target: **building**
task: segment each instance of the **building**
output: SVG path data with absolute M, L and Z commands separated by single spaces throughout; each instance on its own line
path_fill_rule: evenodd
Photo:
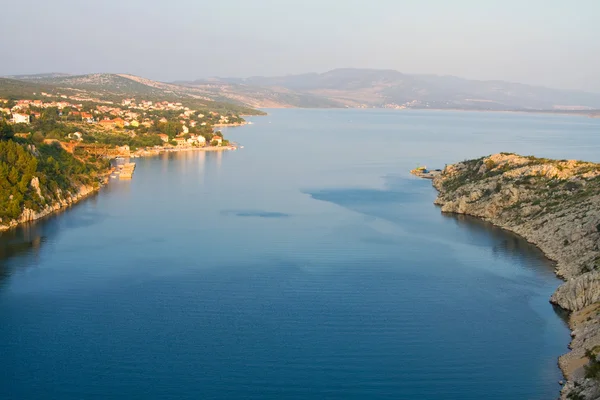
M 84 112 L 81 112 L 81 117 L 82 121 L 89 123 L 90 123 L 94 122 L 94 118 L 93 118 L 92 114 Z
M 216 142 L 218 142 L 215 144 L 219 146 L 222 145 L 222 138 L 219 136 L 216 135 L 212 137 L 211 142 L 211 143 Z
M 178 137 L 174 138 L 175 142 L 176 142 L 178 147 L 183 147 L 187 146 L 186 139 L 182 137 Z
M 107 127 L 113 127 L 115 126 L 113 121 L 109 119 L 104 119 L 100 121 L 99 120 L 99 124 L 102 126 Z
M 12 120 L 14 124 L 22 123 L 29 124 L 30 122 L 30 115 L 26 114 L 17 113 L 13 113 L 12 116 Z
M 123 128 L 125 125 L 125 121 L 121 118 L 114 118 L 112 121 L 116 127 Z
M 79 132 L 73 132 L 75 133 L 70 133 L 68 136 L 69 139 L 80 141 L 82 140 L 82 134 Z
M 169 142 L 169 136 L 165 134 L 158 134 L 158 135 L 162 141 L 166 143 Z
M 206 144 L 206 140 L 204 136 L 200 135 L 198 135 L 196 139 L 199 145 L 205 146 L 204 145 Z

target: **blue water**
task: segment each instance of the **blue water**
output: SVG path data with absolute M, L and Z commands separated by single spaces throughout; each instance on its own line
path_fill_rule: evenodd
M 56 216 L 0 235 L 0 398 L 15 399 L 283 399 L 556 399 L 561 377 L 556 358 L 567 350 L 569 331 L 547 301 L 559 283 L 541 252 L 522 240 L 475 219 L 443 215 L 432 203 L 436 194 L 429 181 L 415 179 L 406 172 L 420 162 L 433 167 L 502 150 L 549 157 L 600 160 L 600 120 L 574 117 L 476 113 L 331 110 L 272 110 L 269 116 L 252 118 L 254 125 L 228 129 L 226 134 L 245 148 L 227 153 L 183 153 L 139 160 L 133 181 L 114 181 L 97 195 Z

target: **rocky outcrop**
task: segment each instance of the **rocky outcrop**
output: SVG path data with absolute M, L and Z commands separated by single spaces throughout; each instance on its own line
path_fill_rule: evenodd
M 22 212 L 18 219 L 7 222 L 0 220 L 0 231 L 7 230 L 23 223 L 33 221 L 42 218 L 60 210 L 70 206 L 93 193 L 99 190 L 100 186 L 81 185 L 74 194 L 68 194 L 64 195 L 58 191 L 57 196 L 58 200 L 57 200 L 45 206 L 42 210 L 36 211 L 26 208 Z M 42 197 L 41 193 L 39 190 L 39 181 L 34 177 L 31 184 L 35 189 L 37 184 L 38 195 Z
M 551 302 L 570 312 L 570 324 L 572 332 L 571 352 L 560 358 L 559 365 L 568 380 L 561 393 L 562 398 L 595 399 L 600 398 L 600 384 L 597 379 L 586 377 L 585 368 L 589 361 L 588 355 L 595 358 L 600 349 L 600 164 L 570 160 L 553 160 L 502 153 L 478 159 L 466 161 L 447 166 L 432 182 L 440 193 L 435 202 L 443 212 L 466 214 L 478 217 L 518 234 L 539 247 L 548 257 L 556 262 L 556 273 L 567 281 L 551 296 Z
M 581 310 L 590 305 L 600 302 L 600 272 L 593 271 L 574 278 L 570 280 L 558 288 L 551 298 L 551 302 L 561 306 L 564 310 L 575 311 Z

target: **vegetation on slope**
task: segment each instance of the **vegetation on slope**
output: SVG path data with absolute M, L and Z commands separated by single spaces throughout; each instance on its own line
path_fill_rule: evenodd
M 0 123 L 3 132 L 0 138 L 0 222 L 5 223 L 20 216 L 24 208 L 39 211 L 48 205 L 65 197 L 65 195 L 75 193 L 80 185 L 98 185 L 97 175 L 108 166 L 106 161 L 99 160 L 92 157 L 82 160 L 67 152 L 58 143 L 44 144 L 37 144 L 32 141 L 13 137 L 6 124 Z
M 572 204 L 584 202 L 588 198 L 599 193 L 600 189 L 600 164 L 573 160 L 554 160 L 530 156 L 524 157 L 509 153 L 502 154 L 461 162 L 459 167 L 452 167 L 445 172 L 445 178 L 442 184 L 444 191 L 458 191 L 463 185 L 494 180 L 494 185 L 483 192 L 483 197 L 490 196 L 510 184 L 527 191 L 527 196 L 521 196 L 518 201 L 510 205 L 510 209 L 518 209 L 527 206 L 535 207 L 537 211 L 547 213 L 555 211 L 560 207 L 565 208 Z

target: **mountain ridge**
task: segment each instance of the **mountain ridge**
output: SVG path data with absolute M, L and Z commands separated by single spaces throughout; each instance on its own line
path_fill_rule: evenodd
M 22 81 L 59 86 L 75 90 L 85 90 L 104 95 L 166 95 L 175 98 L 190 98 L 232 103 L 255 108 L 397 108 L 482 110 L 497 111 L 590 111 L 600 109 L 600 93 L 558 89 L 497 80 L 472 80 L 449 75 L 409 74 L 390 69 L 339 68 L 322 73 L 310 73 L 270 77 L 258 76 L 243 78 L 214 77 L 189 81 L 160 82 L 130 74 L 120 73 L 116 74 L 102 73 L 75 75 L 56 73 L 29 75 L 14 75 L 9 78 Z
M 506 110 L 523 109 L 593 109 L 600 108 L 600 93 L 556 89 L 498 80 L 480 81 L 451 76 L 408 74 L 393 70 L 383 70 L 343 68 L 320 73 L 314 73 L 273 77 L 225 78 L 215 78 L 222 82 L 265 87 L 281 87 L 317 96 L 325 97 L 342 103 L 349 99 L 366 107 L 383 107 L 396 106 L 408 108 L 444 108 Z

